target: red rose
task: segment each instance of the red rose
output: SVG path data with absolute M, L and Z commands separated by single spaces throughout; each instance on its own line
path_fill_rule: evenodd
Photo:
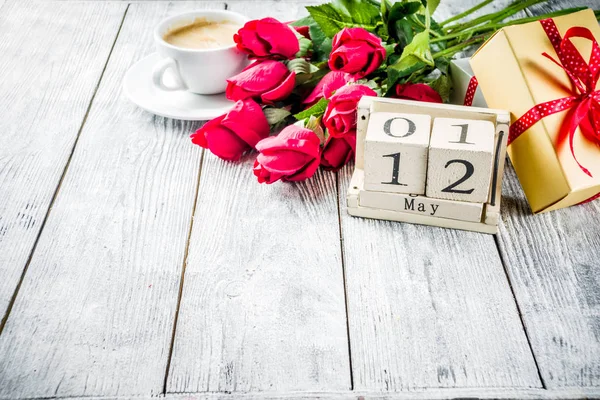
M 377 96 L 376 92 L 364 85 L 349 85 L 338 89 L 331 98 L 323 117 L 323 122 L 332 137 L 341 137 L 347 133 L 355 130 L 357 117 L 356 108 L 359 101 L 362 96 Z
M 442 99 L 438 92 L 436 91 L 428 85 L 423 83 L 417 83 L 415 84 L 408 83 L 404 84 L 398 84 L 396 87 L 396 97 L 400 99 L 414 100 L 419 101 L 438 103 L 443 103 Z
M 241 100 L 251 97 L 256 99 L 260 99 L 263 103 L 271 104 L 279 100 L 285 99 L 294 89 L 295 81 L 295 73 L 289 71 L 283 63 L 270 60 L 260 62 L 256 62 L 250 65 L 239 74 L 227 80 L 226 95 L 227 98 L 234 101 Z
M 206 148 L 219 157 L 228 160 L 238 160 L 245 152 L 254 148 L 259 141 L 269 135 L 270 128 L 266 118 L 262 111 L 261 107 L 252 99 L 247 99 L 242 101 L 238 101 L 231 111 L 206 123 L 191 136 L 192 142 L 204 148 Z
M 259 183 L 265 183 L 269 184 L 279 180 L 288 181 L 300 181 L 311 177 L 318 169 L 320 158 L 320 138 L 311 130 L 291 125 L 283 129 L 279 135 L 263 139 L 256 146 L 259 154 L 254 165 L 254 174 L 258 179 Z
M 295 34 L 290 27 L 280 22 L 273 18 L 266 18 L 258 20 L 253 20 L 246 23 L 234 36 L 234 40 L 239 50 L 249 54 L 249 58 L 264 59 L 292 59 L 299 50 L 299 44 Z
M 384 48 L 381 44 L 381 39 L 375 35 L 368 32 L 362 28 L 344 28 L 333 37 L 332 50 L 329 60 L 329 66 L 332 71 L 341 71 L 353 74 L 355 79 L 360 79 L 376 70 L 386 58 L 386 52 Z
M 355 152 L 356 142 L 356 132 L 350 132 L 340 138 L 330 136 L 325 145 L 323 150 L 320 164 L 324 169 L 336 171 L 342 167 L 351 160 Z
M 351 78 L 349 74 L 339 71 L 332 71 L 323 76 L 314 89 L 303 101 L 304 104 L 312 105 L 317 102 L 323 97 L 329 99 L 334 92 L 351 80 Z

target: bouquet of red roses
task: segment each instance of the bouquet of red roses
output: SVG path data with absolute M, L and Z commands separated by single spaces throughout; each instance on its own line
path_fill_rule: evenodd
M 356 106 L 362 96 L 382 96 L 433 102 L 447 101 L 452 87 L 448 72 L 449 59 L 466 48 L 481 43 L 502 26 L 556 16 L 576 11 L 581 8 L 568 9 L 544 15 L 501 22 L 506 18 L 542 0 L 517 1 L 503 10 L 475 18 L 465 22 L 460 21 L 494 0 L 487 0 L 447 21 L 437 22 L 432 16 L 440 0 L 403 1 L 391 4 L 389 0 L 335 0 L 331 3 L 306 7 L 310 16 L 291 23 L 283 23 L 272 18 L 249 21 L 233 36 L 238 49 L 246 53 L 253 62 L 239 74 L 229 79 L 226 91 L 227 98 L 236 102 L 231 111 L 207 123 L 191 136 L 193 142 L 226 160 L 239 160 L 244 153 L 257 149 L 254 172 L 259 182 L 296 181 L 310 178 L 320 166 L 328 170 L 338 170 L 354 156 L 356 137 Z

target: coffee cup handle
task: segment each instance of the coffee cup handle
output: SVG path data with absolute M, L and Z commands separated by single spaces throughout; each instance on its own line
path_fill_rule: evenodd
M 152 76 L 154 85 L 160 89 L 166 91 L 171 91 L 186 90 L 187 86 L 183 82 L 178 71 L 177 64 L 175 60 L 171 58 L 165 58 L 155 65 Z M 167 69 L 171 69 L 173 73 L 175 80 L 175 86 L 168 86 L 163 83 L 163 78 L 164 74 Z

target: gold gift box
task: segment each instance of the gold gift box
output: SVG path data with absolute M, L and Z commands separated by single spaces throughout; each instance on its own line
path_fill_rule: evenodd
M 576 93 L 572 84 L 565 71 L 541 54 L 545 52 L 557 59 L 556 53 L 541 24 L 535 22 L 503 28 L 491 37 L 472 57 L 470 61 L 488 106 L 494 108 L 510 110 L 512 123 L 537 104 L 570 96 Z M 563 121 L 568 110 L 543 118 L 522 134 L 508 147 L 508 153 L 533 212 L 538 213 L 567 207 L 586 200 L 600 192 L 600 146 L 586 139 L 578 127 L 574 139 L 574 151 L 578 161 L 589 170 L 593 177 L 588 177 L 577 164 L 571 152 L 568 139 L 559 141 L 559 135 Z M 582 26 L 588 28 L 596 39 L 600 41 L 600 28 L 592 10 L 588 9 L 553 19 L 562 37 L 571 26 Z M 591 51 L 591 41 L 574 37 L 572 41 L 587 62 Z

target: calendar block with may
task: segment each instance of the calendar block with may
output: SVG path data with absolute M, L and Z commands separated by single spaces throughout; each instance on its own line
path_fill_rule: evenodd
M 356 159 L 355 169 L 347 196 L 348 212 L 355 216 L 406 222 L 491 233 L 496 233 L 500 209 L 501 187 L 510 119 L 508 111 L 363 96 L 358 107 L 358 117 Z

